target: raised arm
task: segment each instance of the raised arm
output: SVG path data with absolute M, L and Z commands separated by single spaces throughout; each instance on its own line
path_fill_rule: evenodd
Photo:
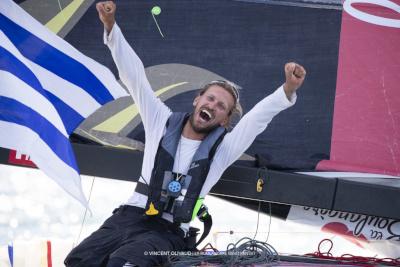
M 147 79 L 143 64 L 137 55 L 127 42 L 115 21 L 116 4 L 112 1 L 105 1 L 96 4 L 96 8 L 99 14 L 99 18 L 103 22 L 105 31 L 104 40 L 111 52 L 115 63 L 118 69 L 121 81 L 126 85 L 138 108 L 146 132 L 152 131 L 153 127 L 162 124 L 164 124 L 170 115 L 171 111 L 161 100 L 156 97 Z
M 216 160 L 215 164 L 218 164 L 220 168 L 224 170 L 242 155 L 248 147 L 252 144 L 256 137 L 258 135 L 264 131 L 272 119 L 280 112 L 294 105 L 297 97 L 296 94 L 296 90 L 300 87 L 304 80 L 306 72 L 303 67 L 295 63 L 287 63 L 285 66 L 285 70 L 286 82 L 273 93 L 262 100 L 253 107 L 239 122 L 231 132 L 227 134 L 217 151 L 215 156 Z

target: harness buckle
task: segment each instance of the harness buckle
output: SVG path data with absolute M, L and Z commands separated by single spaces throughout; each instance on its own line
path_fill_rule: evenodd
M 203 204 L 202 204 L 197 214 L 198 219 L 202 222 L 204 222 L 209 215 L 210 217 L 210 215 L 208 211 L 208 207 Z

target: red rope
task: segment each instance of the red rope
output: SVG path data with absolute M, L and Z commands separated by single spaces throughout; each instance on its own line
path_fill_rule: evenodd
M 330 252 L 333 247 L 333 242 L 329 239 L 324 239 L 320 241 L 317 252 L 305 254 L 307 256 L 324 259 L 335 260 L 339 262 L 339 264 L 350 264 L 358 266 L 371 267 L 375 266 L 378 264 L 389 266 L 400 266 L 400 258 L 395 259 L 393 258 L 382 258 L 370 257 L 356 256 L 349 254 L 344 254 L 339 257 L 334 257 Z M 321 252 L 321 245 L 325 242 L 329 242 L 330 246 L 327 252 Z
M 219 251 L 217 249 L 213 247 L 211 243 L 208 243 L 199 251 L 204 252 L 210 251 L 217 252 Z

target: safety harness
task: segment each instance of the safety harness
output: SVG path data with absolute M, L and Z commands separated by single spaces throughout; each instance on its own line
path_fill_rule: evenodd
M 194 155 L 188 171 L 186 175 L 172 172 L 176 152 L 183 128 L 186 122 L 189 117 L 189 113 L 172 113 L 166 125 L 166 132 L 164 136 L 160 141 L 155 160 L 149 185 L 139 182 L 135 190 L 137 192 L 148 196 L 148 200 L 146 204 L 145 214 L 150 217 L 160 217 L 164 211 L 173 214 L 173 222 L 177 224 L 190 222 L 196 215 L 204 225 L 204 230 L 202 235 L 194 247 L 198 245 L 207 235 L 211 229 L 212 219 L 205 206 L 199 196 L 209 171 L 210 166 L 214 155 L 226 132 L 225 128 L 219 127 L 210 132 L 201 143 Z

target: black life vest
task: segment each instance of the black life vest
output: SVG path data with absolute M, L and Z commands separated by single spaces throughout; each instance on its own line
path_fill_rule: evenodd
M 148 195 L 148 200 L 146 206 L 146 215 L 160 216 L 165 211 L 172 213 L 174 222 L 179 223 L 191 222 L 193 211 L 209 171 L 212 159 L 218 146 L 226 133 L 226 129 L 222 127 L 218 127 L 208 134 L 199 146 L 193 157 L 187 174 L 183 176 L 172 173 L 175 156 L 183 128 L 189 116 L 187 113 L 173 113 L 168 120 L 166 132 L 160 142 L 156 156 L 149 185 L 138 182 L 136 189 L 137 192 Z M 173 197 L 174 191 L 178 194 Z M 180 191 L 176 192 L 178 188 Z

